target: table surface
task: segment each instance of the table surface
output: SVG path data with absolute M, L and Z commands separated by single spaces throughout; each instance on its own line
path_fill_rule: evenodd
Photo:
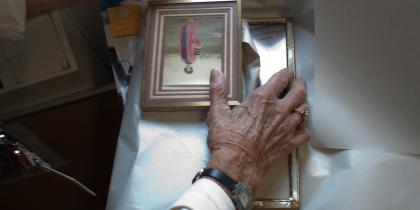
M 164 209 L 171 205 L 181 193 L 190 186 L 190 179 L 205 163 L 209 155 L 206 145 L 207 128 L 205 124 L 205 114 L 196 112 L 186 112 L 182 115 L 175 113 L 166 113 L 164 122 L 160 113 L 142 113 L 139 107 L 142 64 L 136 63 L 132 76 L 127 104 L 123 119 L 119 137 L 107 206 L 108 210 Z M 386 153 L 356 150 L 339 150 L 314 148 L 310 145 L 306 145 L 300 148 L 302 210 L 329 209 L 367 209 L 371 210 L 404 209 L 420 209 L 420 201 L 417 197 L 420 184 L 416 175 L 420 173 L 420 164 L 419 157 Z M 314 34 L 313 7 L 312 1 L 299 0 L 287 5 L 291 9 L 287 10 L 295 19 L 295 43 L 298 74 L 306 79 L 309 93 L 308 102 L 312 102 L 313 90 L 315 38 Z M 140 62 L 143 55 L 140 51 L 136 60 Z M 140 40 L 139 49 L 143 48 L 144 43 Z

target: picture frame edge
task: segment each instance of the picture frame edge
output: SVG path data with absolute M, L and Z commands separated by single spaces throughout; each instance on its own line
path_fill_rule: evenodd
M 284 199 L 259 199 L 253 200 L 253 209 L 275 209 L 300 210 L 300 180 L 299 153 L 299 149 L 297 148 L 288 156 L 289 160 L 289 167 L 290 171 L 289 174 L 290 192 L 288 200 Z M 286 26 L 287 58 L 287 67 L 292 69 L 294 73 L 294 78 L 296 78 L 297 73 L 296 73 L 295 50 L 294 42 L 293 19 L 285 17 L 279 17 L 277 18 L 246 18 L 250 24 L 283 24 Z M 291 54 L 293 56 L 288 56 Z
M 238 106 L 242 100 L 242 67 L 241 63 L 242 59 L 242 54 L 240 49 L 241 39 L 241 0 L 157 0 L 148 2 L 147 14 L 145 19 L 146 25 L 144 38 L 145 42 L 143 61 L 144 66 L 141 78 L 141 89 L 140 106 L 143 111 L 159 111 L 198 110 L 208 109 L 210 105 L 210 101 L 171 102 L 171 101 L 159 104 L 152 102 L 155 100 L 150 98 L 148 91 L 148 80 L 151 75 L 149 71 L 148 51 L 150 50 L 150 43 L 149 42 L 151 18 L 152 17 L 151 6 L 167 4 L 192 3 L 199 3 L 236 2 L 236 15 L 235 19 L 237 23 L 234 27 L 234 31 L 236 30 L 239 35 L 236 39 L 236 44 L 235 42 L 233 51 L 236 52 L 236 68 L 231 71 L 236 71 L 237 75 L 235 79 L 233 80 L 236 91 L 232 91 L 232 97 L 229 101 L 230 106 Z

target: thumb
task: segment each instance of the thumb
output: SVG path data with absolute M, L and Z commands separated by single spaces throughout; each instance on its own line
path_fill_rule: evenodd
M 222 72 L 214 69 L 213 68 L 211 72 L 210 83 L 210 100 L 211 104 L 209 113 L 208 117 L 213 119 L 223 115 L 229 110 L 230 110 L 228 103 L 227 91 L 225 78 Z

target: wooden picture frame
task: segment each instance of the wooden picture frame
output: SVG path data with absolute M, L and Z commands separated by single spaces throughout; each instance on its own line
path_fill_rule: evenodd
M 253 209 L 291 209 L 296 210 L 300 209 L 300 202 L 299 173 L 298 150 L 299 149 L 295 149 L 288 157 L 288 164 L 289 190 L 288 197 L 282 198 L 271 199 L 259 198 L 253 200 Z M 286 31 L 286 53 L 287 67 L 294 70 L 295 77 L 296 75 L 295 53 L 294 40 L 293 23 L 292 19 L 286 18 L 247 18 L 248 23 L 251 27 L 251 25 L 283 25 Z
M 227 82 L 229 105 L 239 105 L 241 98 L 241 90 L 242 84 L 240 64 L 241 60 L 240 43 L 241 38 L 240 21 L 240 1 L 232 0 L 228 1 L 212 0 L 203 1 L 187 0 L 165 0 L 163 1 L 150 1 L 148 9 L 147 28 L 145 39 L 146 46 L 145 53 L 145 66 L 143 74 L 141 107 L 143 111 L 152 110 L 190 110 L 200 108 L 206 108 L 210 105 L 209 96 L 209 86 L 210 72 L 212 68 L 218 69 L 224 73 Z

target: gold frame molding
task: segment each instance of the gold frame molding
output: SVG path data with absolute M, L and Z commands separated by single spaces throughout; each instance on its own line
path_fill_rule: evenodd
M 289 198 L 283 199 L 263 199 L 253 200 L 253 209 L 291 209 L 296 210 L 300 209 L 300 200 L 299 173 L 298 150 L 299 149 L 295 149 L 288 157 L 289 171 L 289 182 L 290 186 L 289 193 Z M 294 43 L 293 20 L 289 18 L 247 18 L 249 25 L 264 25 L 279 24 L 287 26 L 286 27 L 287 57 L 287 67 L 293 70 L 296 78 L 295 48 Z
M 149 1 L 148 7 L 147 22 L 145 37 L 146 42 L 144 60 L 145 67 L 142 77 L 142 87 L 141 107 L 143 111 L 151 111 L 192 110 L 208 108 L 210 104 L 209 97 L 209 86 L 204 87 L 184 87 L 176 87 L 179 89 L 165 90 L 161 90 L 163 86 L 160 81 L 156 82 L 156 75 L 162 74 L 154 67 L 154 61 L 160 57 L 149 51 L 156 46 L 151 46 L 153 43 L 149 40 L 157 39 L 152 35 L 158 35 L 151 29 L 156 27 L 152 22 L 157 16 L 153 12 L 156 8 L 163 7 L 169 8 L 174 10 L 179 9 L 180 4 L 187 6 L 180 10 L 192 9 L 200 12 L 199 4 L 204 4 L 208 6 L 202 8 L 205 9 L 213 3 L 217 6 L 224 5 L 227 7 L 236 8 L 232 12 L 227 14 L 232 18 L 227 20 L 230 25 L 228 33 L 230 38 L 223 46 L 228 48 L 228 54 L 226 66 L 229 67 L 223 70 L 228 72 L 226 75 L 229 86 L 229 105 L 239 105 L 242 98 L 242 81 L 241 58 L 241 52 L 240 48 L 241 38 L 241 0 L 157 0 L 155 1 Z

